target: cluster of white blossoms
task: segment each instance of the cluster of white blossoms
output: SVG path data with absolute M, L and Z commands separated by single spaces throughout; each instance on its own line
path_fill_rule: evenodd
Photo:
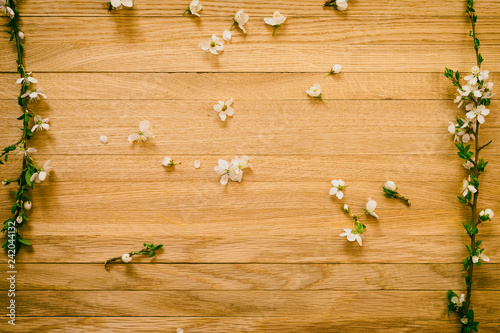
M 149 121 L 145 120 L 139 124 L 139 130 L 137 133 L 133 133 L 128 136 L 128 139 L 130 143 L 132 143 L 137 142 L 135 143 L 147 142 L 150 138 L 153 139 L 155 138 L 154 134 L 149 131 L 151 126 Z
M 15 13 L 13 9 L 9 6 L 6 4 L 6 0 L 0 0 L 0 12 L 4 15 L 9 16 L 10 19 L 12 19 L 15 17 Z
M 233 116 L 235 112 L 233 108 L 231 106 L 233 102 L 232 98 L 225 102 L 221 100 L 216 104 L 213 107 L 216 112 L 218 112 L 219 116 L 222 121 L 226 121 L 227 116 Z
M 110 2 L 108 2 L 108 9 L 111 10 L 120 10 L 124 8 L 124 7 L 129 8 L 131 8 L 133 5 L 133 0 L 110 0 Z
M 454 137 L 454 141 L 459 142 L 467 143 L 471 140 L 475 140 L 475 134 L 477 130 L 477 125 L 485 123 L 485 116 L 489 115 L 490 111 L 484 104 L 477 103 L 480 100 L 489 100 L 493 95 L 492 91 L 493 87 L 493 82 L 486 82 L 489 78 L 489 71 L 485 70 L 483 71 L 477 66 L 473 66 L 468 76 L 464 77 L 468 84 L 460 86 L 458 83 L 457 94 L 455 101 L 459 108 L 465 103 L 465 107 L 466 113 L 465 118 L 457 118 L 457 123 L 450 123 L 448 130 Z
M 368 201 L 366 205 L 363 213 L 359 215 L 353 215 L 348 205 L 344 203 L 343 210 L 344 212 L 351 217 L 353 221 L 353 225 L 352 229 L 348 228 L 343 228 L 344 232 L 338 235 L 342 237 L 346 237 L 348 241 L 352 242 L 357 241 L 360 246 L 362 246 L 363 238 L 364 240 L 363 232 L 366 227 L 359 219 L 365 215 L 370 215 L 378 219 L 379 217 L 375 212 L 377 205 L 376 201 L 368 197 Z M 348 187 L 342 179 L 331 180 L 332 187 L 328 193 L 332 196 L 336 196 L 339 200 L 343 199 L 344 195 L 343 190 Z
M 249 159 L 246 155 L 241 157 L 236 157 L 232 159 L 230 163 L 225 160 L 221 159 L 218 161 L 218 165 L 214 167 L 214 171 L 215 171 L 217 175 L 221 176 L 220 181 L 222 185 L 226 185 L 229 179 L 236 182 L 241 182 L 243 175 L 243 170 L 248 168 L 252 169 L 254 167 L 249 163 Z

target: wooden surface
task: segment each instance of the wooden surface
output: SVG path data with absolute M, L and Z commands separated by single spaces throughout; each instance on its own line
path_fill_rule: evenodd
M 459 332 L 456 316 L 446 316 L 446 289 L 464 290 L 460 263 L 467 252 L 463 244 L 467 239 L 460 224 L 469 214 L 455 199 L 465 174 L 447 132 L 448 122 L 459 113 L 452 101 L 454 90 L 441 73 L 445 66 L 466 71 L 474 61 L 464 1 L 352 0 L 344 13 L 322 8 L 322 1 L 203 1 L 202 17 L 179 16 L 190 1 L 135 1 L 134 9 L 108 14 L 102 1 L 64 0 L 55 2 L 23 0 L 20 6 L 26 39 L 26 63 L 50 98 L 35 109 L 50 120 L 51 131 L 36 135 L 32 142 L 40 161 L 52 159 L 54 173 L 32 193 L 34 207 L 23 233 L 34 245 L 19 254 L 17 286 L 18 320 L 13 332 L 174 332 L 178 326 L 190 332 Z M 500 227 L 496 220 L 481 227 L 480 236 L 492 262 L 476 269 L 473 302 L 482 332 L 500 332 Z M 0 76 L 0 146 L 13 142 L 19 132 L 14 50 L 6 34 L 0 34 Z M 480 141 L 496 140 L 483 154 L 490 163 L 481 186 L 480 206 L 500 213 L 500 121 L 497 94 Z M 478 35 L 492 80 L 500 85 L 500 2 L 492 0 L 478 1 Z M 341 209 L 345 201 L 355 211 L 361 211 L 368 197 L 377 199 L 380 221 L 367 217 L 366 239 L 362 248 L 337 236 L 350 222 Z M 197 49 L 197 43 L 230 27 L 234 13 L 242 7 L 251 15 L 246 36 L 236 29 L 223 55 L 216 58 Z M 243 182 L 221 186 L 213 170 L 219 158 L 227 158 L 247 153 L 256 167 L 245 174 Z M 103 260 L 137 248 L 145 241 L 165 244 L 157 257 L 112 266 L 110 272 L 103 270 Z M 150 121 L 157 139 L 144 146 L 131 146 L 126 139 L 144 118 Z M 392 179 L 413 202 L 411 209 L 382 195 L 381 185 Z M 222 124 L 211 107 L 218 99 L 234 98 L 235 115 Z M 262 23 L 276 9 L 289 17 L 273 39 L 272 29 Z M 329 197 L 330 180 L 341 178 L 349 184 L 342 203 Z M 0 190 L 0 218 L 6 219 L 13 199 L 8 187 Z M 305 91 L 318 81 L 329 104 L 308 98 Z M 0 168 L 0 178 L 16 175 L 20 160 L 16 158 Z M 159 164 L 165 155 L 183 163 L 168 171 Z M 335 62 L 343 65 L 342 74 L 321 78 Z M 7 284 L 2 277 L 0 301 L 5 305 Z M 110 143 L 102 145 L 97 138 L 107 134 Z M 194 159 L 202 161 L 201 170 L 193 169 Z M 7 272 L 6 259 L 2 260 L 0 272 Z

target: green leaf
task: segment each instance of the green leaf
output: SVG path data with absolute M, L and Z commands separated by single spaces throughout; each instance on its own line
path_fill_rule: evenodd
M 465 244 L 466 247 L 470 255 L 473 255 L 473 252 L 471 247 L 467 244 Z
M 30 241 L 24 239 L 19 236 L 18 236 L 17 240 L 23 244 L 29 246 L 33 245 L 29 242 Z

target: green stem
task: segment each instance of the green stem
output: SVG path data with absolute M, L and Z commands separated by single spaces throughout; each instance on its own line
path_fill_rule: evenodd
M 233 28 L 237 23 L 236 21 L 233 21 L 233 23 L 229 30 L 232 30 Z
M 272 36 L 275 36 L 276 30 L 278 29 L 279 25 L 278 25 L 276 26 L 275 27 L 275 28 L 273 32 Z

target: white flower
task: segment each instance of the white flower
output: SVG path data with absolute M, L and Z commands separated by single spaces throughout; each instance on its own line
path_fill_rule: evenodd
M 472 107 L 472 108 L 466 115 L 468 119 L 472 120 L 477 117 L 477 121 L 482 124 L 486 121 L 485 120 L 484 116 L 487 116 L 490 112 L 489 108 L 488 110 L 484 105 L 480 105 L 476 108 L 477 107 Z
M 465 301 L 465 294 L 461 294 L 459 303 L 461 304 L 462 303 Z
M 18 151 L 17 155 L 21 155 L 28 156 L 30 154 L 35 153 L 38 151 L 34 148 L 29 148 L 25 149 L 21 147 L 19 147 L 19 153 Z
M 490 209 L 485 209 L 487 210 L 482 210 L 479 214 L 480 217 L 487 217 L 485 218 L 490 219 L 494 216 L 494 212 Z
M 162 161 L 162 165 L 166 167 L 169 167 L 177 165 L 179 163 L 175 163 L 171 158 L 167 157 L 165 157 Z
M 24 98 L 29 97 L 29 102 L 35 102 L 41 99 L 41 97 L 46 98 L 48 97 L 44 94 L 43 93 L 43 89 L 39 88 L 38 90 L 32 90 L 34 91 L 28 90 L 22 95 L 21 94 L 21 98 Z
M 333 66 L 331 71 L 336 74 L 340 73 L 341 69 L 342 69 L 341 65 L 337 64 Z
M 200 17 L 199 11 L 203 10 L 202 9 L 202 5 L 199 2 L 199 0 L 193 0 L 191 2 L 187 11 L 188 11 L 193 15 Z
M 264 18 L 265 23 L 267 24 L 276 27 L 273 33 L 273 37 L 274 35 L 278 27 L 279 27 L 285 22 L 286 18 L 285 16 L 278 11 L 276 11 L 273 13 L 273 17 L 269 18 Z
M 484 252 L 481 252 L 479 255 L 479 259 L 480 259 L 485 262 L 490 262 L 490 261 L 489 257 L 484 254 Z
M 126 253 L 124 254 L 123 254 L 121 258 L 122 262 L 127 263 L 128 263 L 132 261 L 132 256 L 131 258 L 130 254 Z
M 347 8 L 348 7 L 347 0 L 336 0 L 336 9 L 340 11 L 345 11 Z
M 223 33 L 223 39 L 228 42 L 230 42 L 231 38 L 231 33 L 230 31 L 226 29 Z
M 50 160 L 48 160 L 44 165 L 42 169 L 39 170 L 32 175 L 30 179 L 31 182 L 39 183 L 45 180 L 48 175 L 49 175 L 50 171 L 52 168 L 52 166 L 50 166 Z
M 183 333 L 184 332 L 182 328 L 177 328 L 176 331 L 176 333 Z
M 26 210 L 30 210 L 32 207 L 32 203 L 31 201 L 28 201 L 24 202 L 24 209 Z
M 249 168 L 252 169 L 253 167 L 253 165 L 249 163 L 249 159 L 248 156 L 237 157 L 237 155 L 235 158 L 231 160 L 231 164 L 241 170 Z
M 2 180 L 2 185 L 7 185 L 8 184 L 7 180 Z
M 357 233 L 353 233 L 351 229 L 345 228 L 344 229 L 344 233 L 341 233 L 339 236 L 343 237 L 346 236 L 348 241 L 352 242 L 357 241 L 360 246 L 362 246 L 362 240 L 364 236 L 360 234 Z
M 370 198 L 369 198 L 367 203 L 366 206 L 366 211 L 371 215 L 377 218 L 378 220 L 379 216 L 375 213 L 375 211 L 377 205 L 376 201 L 375 201 Z
M 244 32 L 242 33 L 246 33 L 244 26 L 249 20 L 249 15 L 245 13 L 243 9 L 241 9 L 236 13 L 234 18 L 234 22 L 233 26 L 237 24 L 238 24 L 238 27 Z
M 155 138 L 154 134 L 149 131 L 150 127 L 150 125 L 149 121 L 145 120 L 139 124 L 139 131 L 140 132 L 129 135 L 128 139 L 130 143 L 137 142 L 137 143 L 146 142 L 150 138 L 154 139 Z
M 194 163 L 194 168 L 199 169 L 201 165 L 201 161 L 197 160 L 195 160 Z
M 31 130 L 33 132 L 45 130 L 49 130 L 50 126 L 48 123 L 49 122 L 49 118 L 42 119 L 40 116 L 36 115 L 34 118 L 34 121 L 35 123 Z
M 17 216 L 16 221 L 18 224 L 22 223 L 23 222 L 23 218 L 21 216 Z
M 15 13 L 10 6 L 6 6 L 5 0 L 1 1 L 0 10 L 3 14 L 10 17 L 10 19 L 13 19 L 15 17 Z
M 342 190 L 346 187 L 344 181 L 340 179 L 336 180 L 332 180 L 331 183 L 333 187 L 330 189 L 329 194 L 332 195 L 336 195 L 336 197 L 340 200 L 342 199 L 344 194 L 343 194 Z
M 25 36 L 24 32 L 20 31 L 19 30 L 18 35 L 21 40 L 24 40 Z
M 478 66 L 474 66 L 471 70 L 470 75 L 465 76 L 463 79 L 467 81 L 469 85 L 475 85 L 479 82 L 483 81 L 488 80 L 489 76 L 489 71 L 481 71 L 479 67 Z
M 210 41 L 203 41 L 199 43 L 199 48 L 205 51 L 209 51 L 211 53 L 215 55 L 219 54 L 217 53 L 224 50 L 224 44 L 220 40 L 215 34 L 213 34 Z
M 350 211 L 349 208 L 347 204 L 344 204 L 343 210 L 347 213 L 351 212 Z
M 25 76 L 16 80 L 16 84 L 29 85 L 32 83 L 38 83 L 38 80 L 30 76 L 32 72 L 28 72 L 30 73 L 26 73 Z
M 457 296 L 453 296 L 451 299 L 451 302 L 455 304 L 457 304 L 459 300 Z
M 466 317 L 464 317 L 460 319 L 461 323 L 465 325 L 468 324 L 468 318 Z
M 223 101 L 219 101 L 217 105 L 216 103 L 214 106 L 214 110 L 219 113 L 220 118 L 223 122 L 224 121 L 226 120 L 226 116 L 233 116 L 235 112 L 233 108 L 230 107 L 233 102 L 232 98 L 225 102 Z
M 321 88 L 319 83 L 315 83 L 309 90 L 306 90 L 307 94 L 312 97 L 320 97 L 321 95 Z
M 390 181 L 387 181 L 384 186 L 386 188 L 391 191 L 396 191 L 397 188 L 394 182 Z
M 122 5 L 124 7 L 129 7 L 129 8 L 133 6 L 133 0 L 111 0 L 110 3 L 113 9 L 118 10 L 122 9 Z
M 474 163 L 472 161 L 468 160 L 467 162 L 463 164 L 463 165 L 465 169 L 470 170 L 473 166 L 474 168 Z
M 461 191 L 463 197 L 466 197 L 469 192 L 474 193 L 478 192 L 477 191 L 477 189 L 471 184 L 470 183 L 470 175 L 468 181 L 466 178 L 463 182 Z
M 222 185 L 226 185 L 229 179 L 229 175 L 232 171 L 230 168 L 229 164 L 227 161 L 220 159 L 218 162 L 218 166 L 214 167 L 214 171 L 215 171 L 217 175 L 221 176 L 221 177 L 220 181 Z
M 108 143 L 108 139 L 107 136 L 103 135 L 99 137 L 99 139 L 102 144 L 106 144 Z

